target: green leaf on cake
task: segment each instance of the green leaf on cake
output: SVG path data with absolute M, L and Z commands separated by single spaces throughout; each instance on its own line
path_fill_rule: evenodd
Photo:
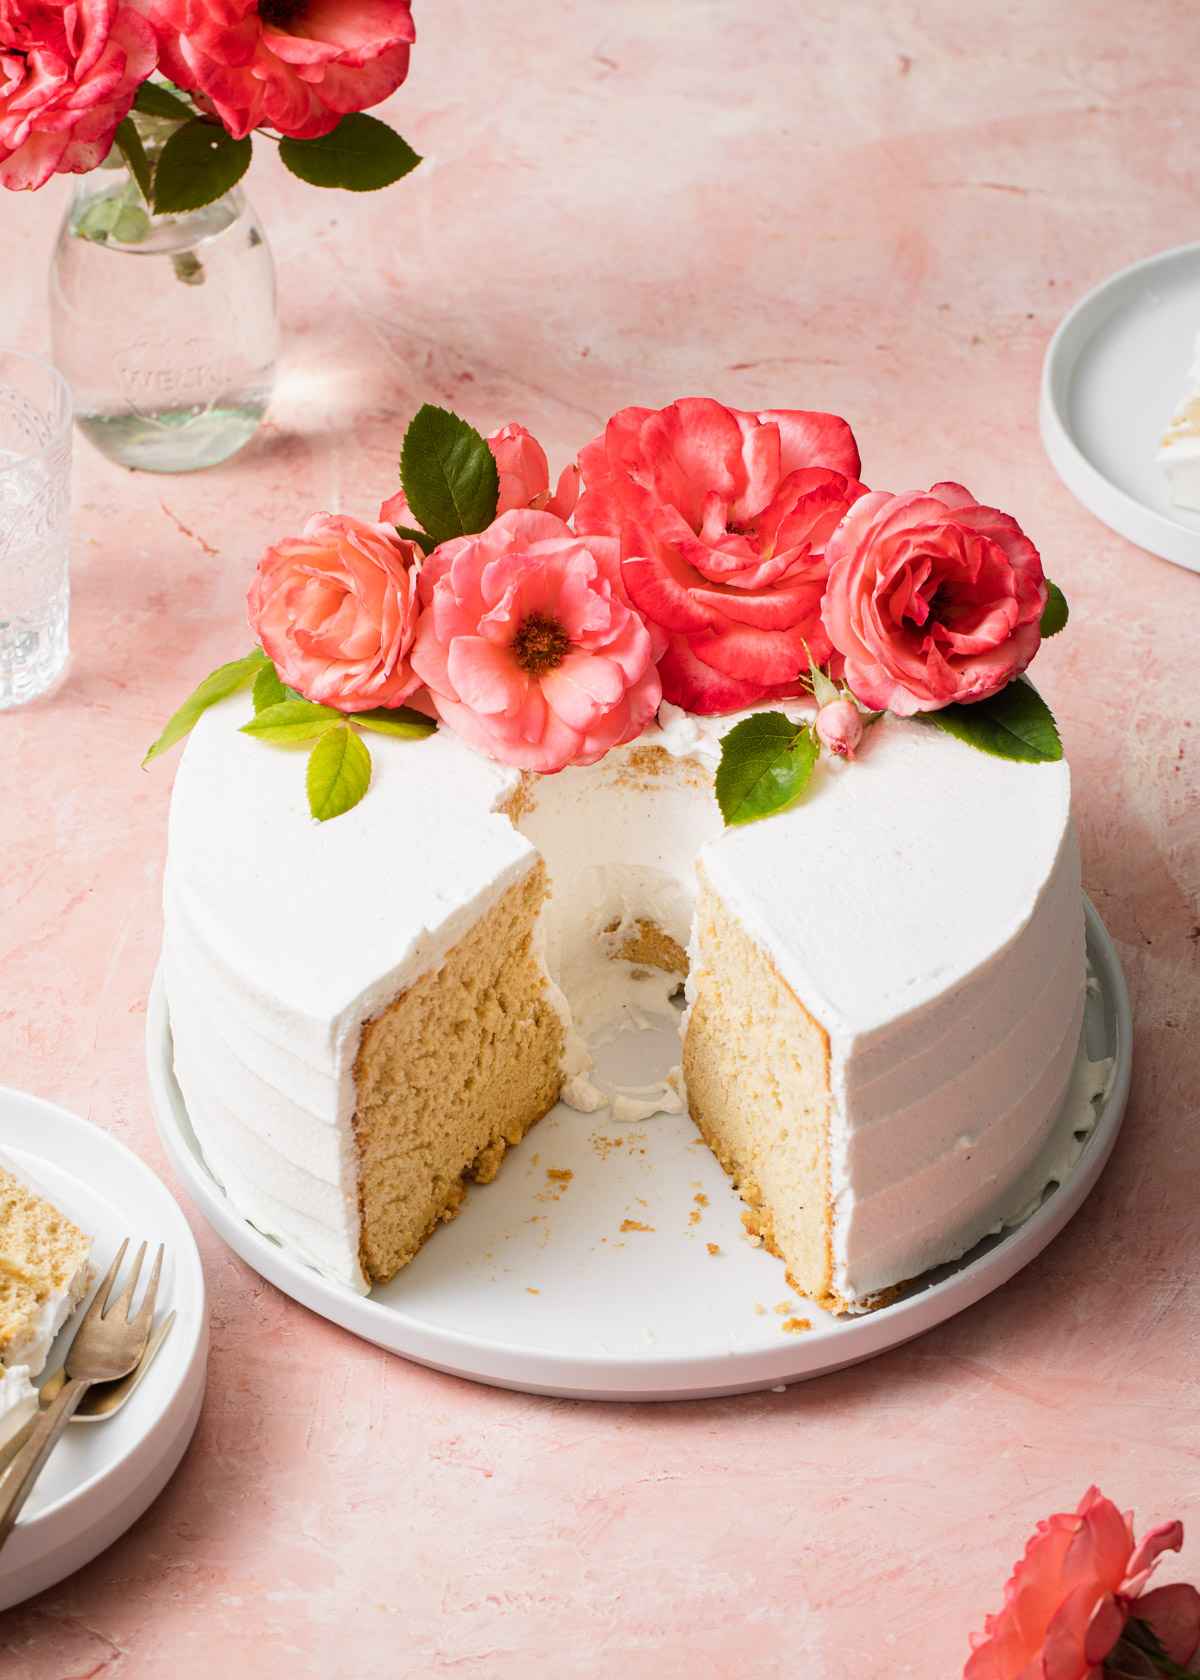
M 162 83 L 146 81 L 138 88 L 133 108 L 149 116 L 172 121 L 188 121 L 195 116 L 194 108 L 177 93 Z
M 399 525 L 395 527 L 398 536 L 403 539 L 415 542 L 427 556 L 437 546 L 431 537 L 425 532 L 414 527 L 403 526 Z
M 220 667 L 208 676 L 173 715 L 158 738 L 149 749 L 143 762 L 143 768 L 188 734 L 200 717 L 209 707 L 232 693 L 261 669 L 268 657 L 257 647 L 249 656 Z
M 301 742 L 313 739 L 344 720 L 345 715 L 335 709 L 302 699 L 292 700 L 285 699 L 262 709 L 239 731 L 255 738 L 281 744 Z
M 495 517 L 499 491 L 496 462 L 485 439 L 472 427 L 452 412 L 424 403 L 410 423 L 403 442 L 400 464 L 402 485 L 412 512 L 434 544 L 487 529 Z
M 404 177 L 423 160 L 391 126 L 361 111 L 345 115 L 330 133 L 311 139 L 282 138 L 279 148 L 280 159 L 293 174 L 315 186 L 361 192 L 379 190 Z
M 1062 747 L 1053 716 L 1039 693 L 1027 682 L 1016 678 L 993 696 L 968 704 L 951 704 L 939 711 L 922 714 L 925 720 L 972 747 L 998 757 L 1021 762 L 1052 762 L 1062 759 Z
M 309 758 L 306 779 L 309 807 L 313 817 L 320 821 L 326 821 L 351 809 L 362 799 L 369 785 L 371 774 L 371 761 L 368 749 L 358 736 L 344 722 L 319 736 Z
M 1042 639 L 1048 639 L 1059 633 L 1067 624 L 1069 617 L 1069 608 L 1063 592 L 1047 578 L 1048 599 L 1040 621 L 1040 631 Z
M 736 726 L 722 739 L 722 754 L 715 780 L 716 796 L 727 827 L 752 821 L 786 809 L 802 795 L 820 751 L 807 725 L 797 725 L 778 712 L 757 713 Z
M 282 703 L 288 698 L 289 692 L 279 678 L 273 663 L 267 662 L 260 669 L 254 680 L 253 695 L 254 710 L 257 714 L 272 706 Z
M 178 213 L 198 209 L 220 198 L 240 180 L 250 163 L 252 148 L 251 138 L 235 139 L 217 122 L 196 116 L 181 125 L 167 141 L 159 157 L 155 171 L 153 208 L 156 213 Z
M 119 123 L 115 132 L 116 144 L 147 204 L 151 201 L 152 170 L 134 120 L 127 116 Z
M 407 707 L 402 706 L 394 708 L 381 708 L 352 714 L 351 721 L 355 724 L 381 733 L 413 739 L 424 738 L 436 731 L 437 725 L 436 720 Z

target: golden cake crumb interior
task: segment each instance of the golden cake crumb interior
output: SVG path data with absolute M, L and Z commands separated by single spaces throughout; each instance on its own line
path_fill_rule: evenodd
M 21 1344 L 33 1332 L 39 1307 L 50 1298 L 70 1291 L 74 1306 L 87 1290 L 92 1272 L 87 1264 L 90 1238 L 57 1209 L 6 1168 L 0 1167 L 0 1362 L 8 1363 L 7 1353 L 18 1362 Z

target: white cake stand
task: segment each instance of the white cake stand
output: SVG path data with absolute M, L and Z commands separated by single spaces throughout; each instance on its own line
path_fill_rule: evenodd
M 1099 985 L 1088 998 L 1083 1029 L 1090 1057 L 1116 1060 L 1106 1096 L 1076 1165 L 1025 1222 L 983 1242 L 961 1260 L 929 1274 L 891 1306 L 863 1317 L 839 1318 L 824 1313 L 786 1287 L 783 1263 L 747 1242 L 739 1218 L 742 1205 L 687 1117 L 659 1116 L 633 1127 L 558 1107 L 523 1140 L 492 1185 L 473 1188 L 464 1209 L 390 1282 L 362 1298 L 324 1278 L 240 1218 L 203 1162 L 173 1073 L 169 1025 L 161 978 L 151 993 L 147 1030 L 151 1100 L 164 1148 L 198 1210 L 241 1257 L 292 1298 L 372 1343 L 444 1372 L 502 1387 L 562 1397 L 613 1400 L 674 1400 L 735 1394 L 779 1386 L 845 1367 L 903 1343 L 981 1299 L 1037 1255 L 1075 1213 L 1099 1177 L 1117 1134 L 1129 1087 L 1131 1030 L 1127 991 L 1114 948 L 1095 910 L 1085 901 L 1089 961 Z M 650 1034 L 628 1034 L 633 1053 Z
M 1112 275 L 1074 306 L 1056 330 L 1044 360 L 1039 410 L 1042 439 L 1053 466 L 1076 497 L 1113 530 L 1155 554 L 1194 571 L 1200 571 L 1200 514 L 1173 506 L 1155 457 L 1166 423 L 1184 391 L 1200 321 L 1200 242 L 1165 251 Z
M 208 1328 L 203 1273 L 191 1230 L 178 1204 L 148 1167 L 113 1136 L 58 1106 L 8 1087 L 0 1087 L 0 1148 L 94 1234 L 93 1255 L 103 1273 L 125 1237 L 165 1247 L 156 1318 L 174 1308 L 177 1319 L 139 1387 L 116 1415 L 104 1423 L 69 1425 L 47 1463 L 10 1538 L 0 1552 L 0 1611 L 48 1588 L 88 1562 L 115 1541 L 150 1506 L 176 1468 L 196 1428 L 205 1386 Z M 39 1383 L 59 1367 L 79 1316 L 74 1317 L 57 1340 Z

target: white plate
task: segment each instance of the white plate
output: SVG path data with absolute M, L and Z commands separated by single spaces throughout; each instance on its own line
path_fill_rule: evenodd
M 173 1308 L 177 1318 L 148 1373 L 123 1409 L 108 1422 L 68 1427 L 43 1471 L 7 1544 L 0 1551 L 0 1611 L 50 1586 L 99 1555 L 147 1509 L 175 1470 L 195 1429 L 204 1392 L 208 1331 L 203 1275 L 195 1243 L 183 1213 L 165 1187 L 139 1158 L 104 1131 L 56 1105 L 11 1088 L 0 1087 L 0 1148 L 94 1232 L 93 1257 L 102 1276 L 124 1237 L 166 1246 L 155 1320 Z M 76 1319 L 72 1319 L 56 1342 L 39 1383 L 61 1365 Z
M 1050 343 L 1043 366 L 1039 414 L 1042 438 L 1053 466 L 1077 498 L 1111 528 L 1154 554 L 1200 572 L 1200 514 L 1174 507 L 1155 457 L 1166 423 L 1186 388 L 1200 317 L 1200 242 L 1168 250 L 1115 274 L 1082 299 L 1063 320 Z
M 1117 1064 L 1097 1121 L 1074 1169 L 1021 1226 L 981 1242 L 965 1259 L 930 1274 L 893 1305 L 864 1317 L 840 1318 L 825 1314 L 787 1288 L 782 1262 L 747 1244 L 740 1221 L 742 1204 L 688 1118 L 662 1115 L 632 1127 L 557 1106 L 522 1142 L 492 1185 L 472 1188 L 467 1204 L 390 1283 L 362 1298 L 320 1276 L 237 1215 L 202 1160 L 171 1066 L 169 1022 L 160 978 L 152 990 L 147 1027 L 152 1105 L 165 1149 L 197 1208 L 236 1252 L 285 1293 L 373 1343 L 440 1370 L 494 1385 L 564 1397 L 621 1400 L 683 1399 L 754 1391 L 835 1370 L 902 1343 L 973 1303 L 1013 1275 L 1060 1231 L 1094 1185 L 1114 1142 L 1128 1092 L 1131 1036 L 1128 997 L 1115 951 L 1093 907 L 1086 903 L 1089 958 L 1100 985 L 1085 1009 L 1085 1035 L 1092 1060 L 1113 1055 Z M 622 1035 L 630 1059 L 654 1052 L 653 1033 Z M 799 1336 L 783 1329 L 787 1317 L 809 1318 L 813 1328 Z M 625 1062 L 621 1076 L 631 1084 L 652 1075 Z

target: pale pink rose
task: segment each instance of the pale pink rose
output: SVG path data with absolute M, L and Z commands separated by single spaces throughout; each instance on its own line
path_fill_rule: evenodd
M 578 495 L 579 467 L 573 463 L 561 472 L 553 497 L 550 490 L 549 466 L 543 449 L 529 431 L 515 423 L 510 423 L 487 435 L 486 440 L 497 463 L 499 488 L 496 516 L 524 507 L 549 512 L 564 520 L 570 519 Z M 384 502 L 380 509 L 379 520 L 398 526 L 414 527 L 415 523 L 405 495 L 402 490 Z
M 154 68 L 157 53 L 152 29 L 134 9 L 115 0 L 5 0 L 0 7 L 0 184 L 11 189 L 38 189 L 55 173 L 83 173 L 98 167 L 109 152 L 117 125 L 129 112 L 138 87 Z
M 1038 650 L 1047 592 L 1038 552 L 1009 515 L 981 505 L 960 485 L 940 482 L 927 493 L 870 493 L 857 502 L 831 537 L 826 550 L 829 575 L 821 610 L 830 642 L 844 658 L 846 684 L 865 705 L 907 716 L 989 696 L 1026 668 Z
M 1102 1680 L 1103 1665 L 1132 1616 L 1151 1625 L 1174 1662 L 1186 1665 L 1200 1643 L 1200 1592 L 1180 1583 L 1141 1594 L 1162 1550 L 1179 1550 L 1184 1530 L 1178 1521 L 1159 1525 L 1134 1544 L 1131 1514 L 1123 1515 L 1093 1487 L 1086 1493 L 1075 1514 L 1057 1514 L 1040 1523 L 1005 1588 L 1005 1608 L 985 1620 L 985 1633 L 971 1636 L 973 1653 L 965 1665 L 963 1680 Z
M 390 96 L 405 80 L 414 33 L 408 0 L 143 0 L 158 38 L 161 69 L 179 86 L 195 94 L 202 107 L 217 115 L 231 134 L 240 139 L 261 124 L 294 138 L 313 138 L 330 132 L 346 113 L 364 110 Z
M 416 544 L 398 538 L 392 530 L 348 517 L 317 513 L 309 520 L 301 537 L 286 538 L 264 550 L 248 594 L 249 623 L 284 683 L 312 700 L 348 713 L 399 705 L 420 686 L 409 659 L 419 612 L 416 581 L 421 557 Z
M 852 761 L 863 733 L 862 717 L 857 708 L 852 702 L 843 698 L 828 702 L 820 708 L 813 723 L 818 737 L 833 755 L 845 756 Z
M 863 495 L 857 448 L 847 423 L 829 414 L 779 410 L 748 414 L 707 399 L 683 399 L 660 411 L 627 407 L 611 419 L 604 433 L 579 453 L 584 485 L 575 520 L 578 531 L 620 538 L 623 579 L 634 606 L 670 634 L 660 669 L 665 698 L 697 713 L 717 713 L 800 692 L 811 659 L 824 665 L 832 653 L 819 611 L 827 573 L 825 549 L 829 536 L 850 505 Z
M 562 520 L 546 512 L 513 509 L 482 533 L 444 543 L 426 562 L 421 579 L 422 614 L 412 658 L 414 671 L 425 681 L 438 716 L 471 747 L 513 766 L 544 772 L 596 762 L 609 749 L 635 738 L 656 713 L 661 695 L 650 634 L 629 603 L 621 583 L 617 542 L 613 539 L 576 537 Z

